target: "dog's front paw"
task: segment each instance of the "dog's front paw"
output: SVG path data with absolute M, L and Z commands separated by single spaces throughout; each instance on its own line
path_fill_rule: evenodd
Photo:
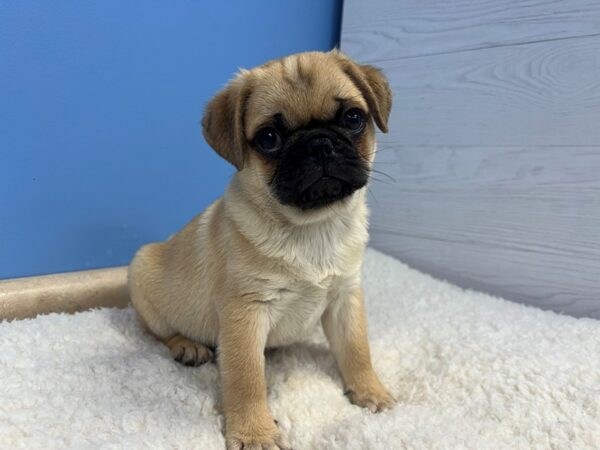
M 392 395 L 388 391 L 379 381 L 361 386 L 355 386 L 345 391 L 345 394 L 353 404 L 369 409 L 373 413 L 392 408 L 396 402 Z
M 226 439 L 226 450 L 292 450 L 286 437 L 275 425 L 265 430 L 255 432 L 251 431 L 237 432 L 235 430 L 227 432 Z

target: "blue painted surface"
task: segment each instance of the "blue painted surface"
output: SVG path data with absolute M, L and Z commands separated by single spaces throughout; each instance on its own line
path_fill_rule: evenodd
M 144 243 L 167 238 L 221 194 L 234 170 L 205 144 L 198 124 L 205 104 L 239 67 L 252 67 L 267 60 L 300 51 L 330 49 L 338 42 L 341 0 L 266 1 L 250 2 L 240 0 L 219 2 L 103 0 L 98 2 L 58 1 L 0 2 L 0 278 L 5 278 L 127 264 L 136 249 Z

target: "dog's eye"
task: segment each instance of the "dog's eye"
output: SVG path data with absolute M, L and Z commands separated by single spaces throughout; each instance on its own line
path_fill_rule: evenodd
M 357 108 L 352 108 L 345 112 L 342 118 L 342 125 L 353 133 L 358 133 L 362 131 L 365 125 L 365 120 L 363 112 Z
M 273 153 L 277 151 L 281 148 L 282 144 L 282 140 L 280 135 L 274 128 L 268 127 L 259 131 L 255 137 L 255 143 L 258 148 L 264 152 L 269 153 Z

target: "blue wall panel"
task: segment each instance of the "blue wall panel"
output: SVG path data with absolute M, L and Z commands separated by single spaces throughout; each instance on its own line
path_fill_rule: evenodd
M 205 104 L 239 67 L 249 67 L 292 52 L 331 49 L 338 41 L 341 1 L 196 1 L 132 0 L 7 2 L 0 0 L 0 278 L 127 264 L 136 249 L 145 242 L 166 238 L 221 194 L 233 170 L 213 152 L 202 139 L 199 122 Z

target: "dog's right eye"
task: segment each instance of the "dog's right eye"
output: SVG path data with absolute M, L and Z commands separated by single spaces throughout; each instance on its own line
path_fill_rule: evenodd
M 273 153 L 277 151 L 281 148 L 282 144 L 282 140 L 280 135 L 275 129 L 271 127 L 267 127 L 259 131 L 255 137 L 254 141 L 256 146 L 262 151 L 266 153 Z

